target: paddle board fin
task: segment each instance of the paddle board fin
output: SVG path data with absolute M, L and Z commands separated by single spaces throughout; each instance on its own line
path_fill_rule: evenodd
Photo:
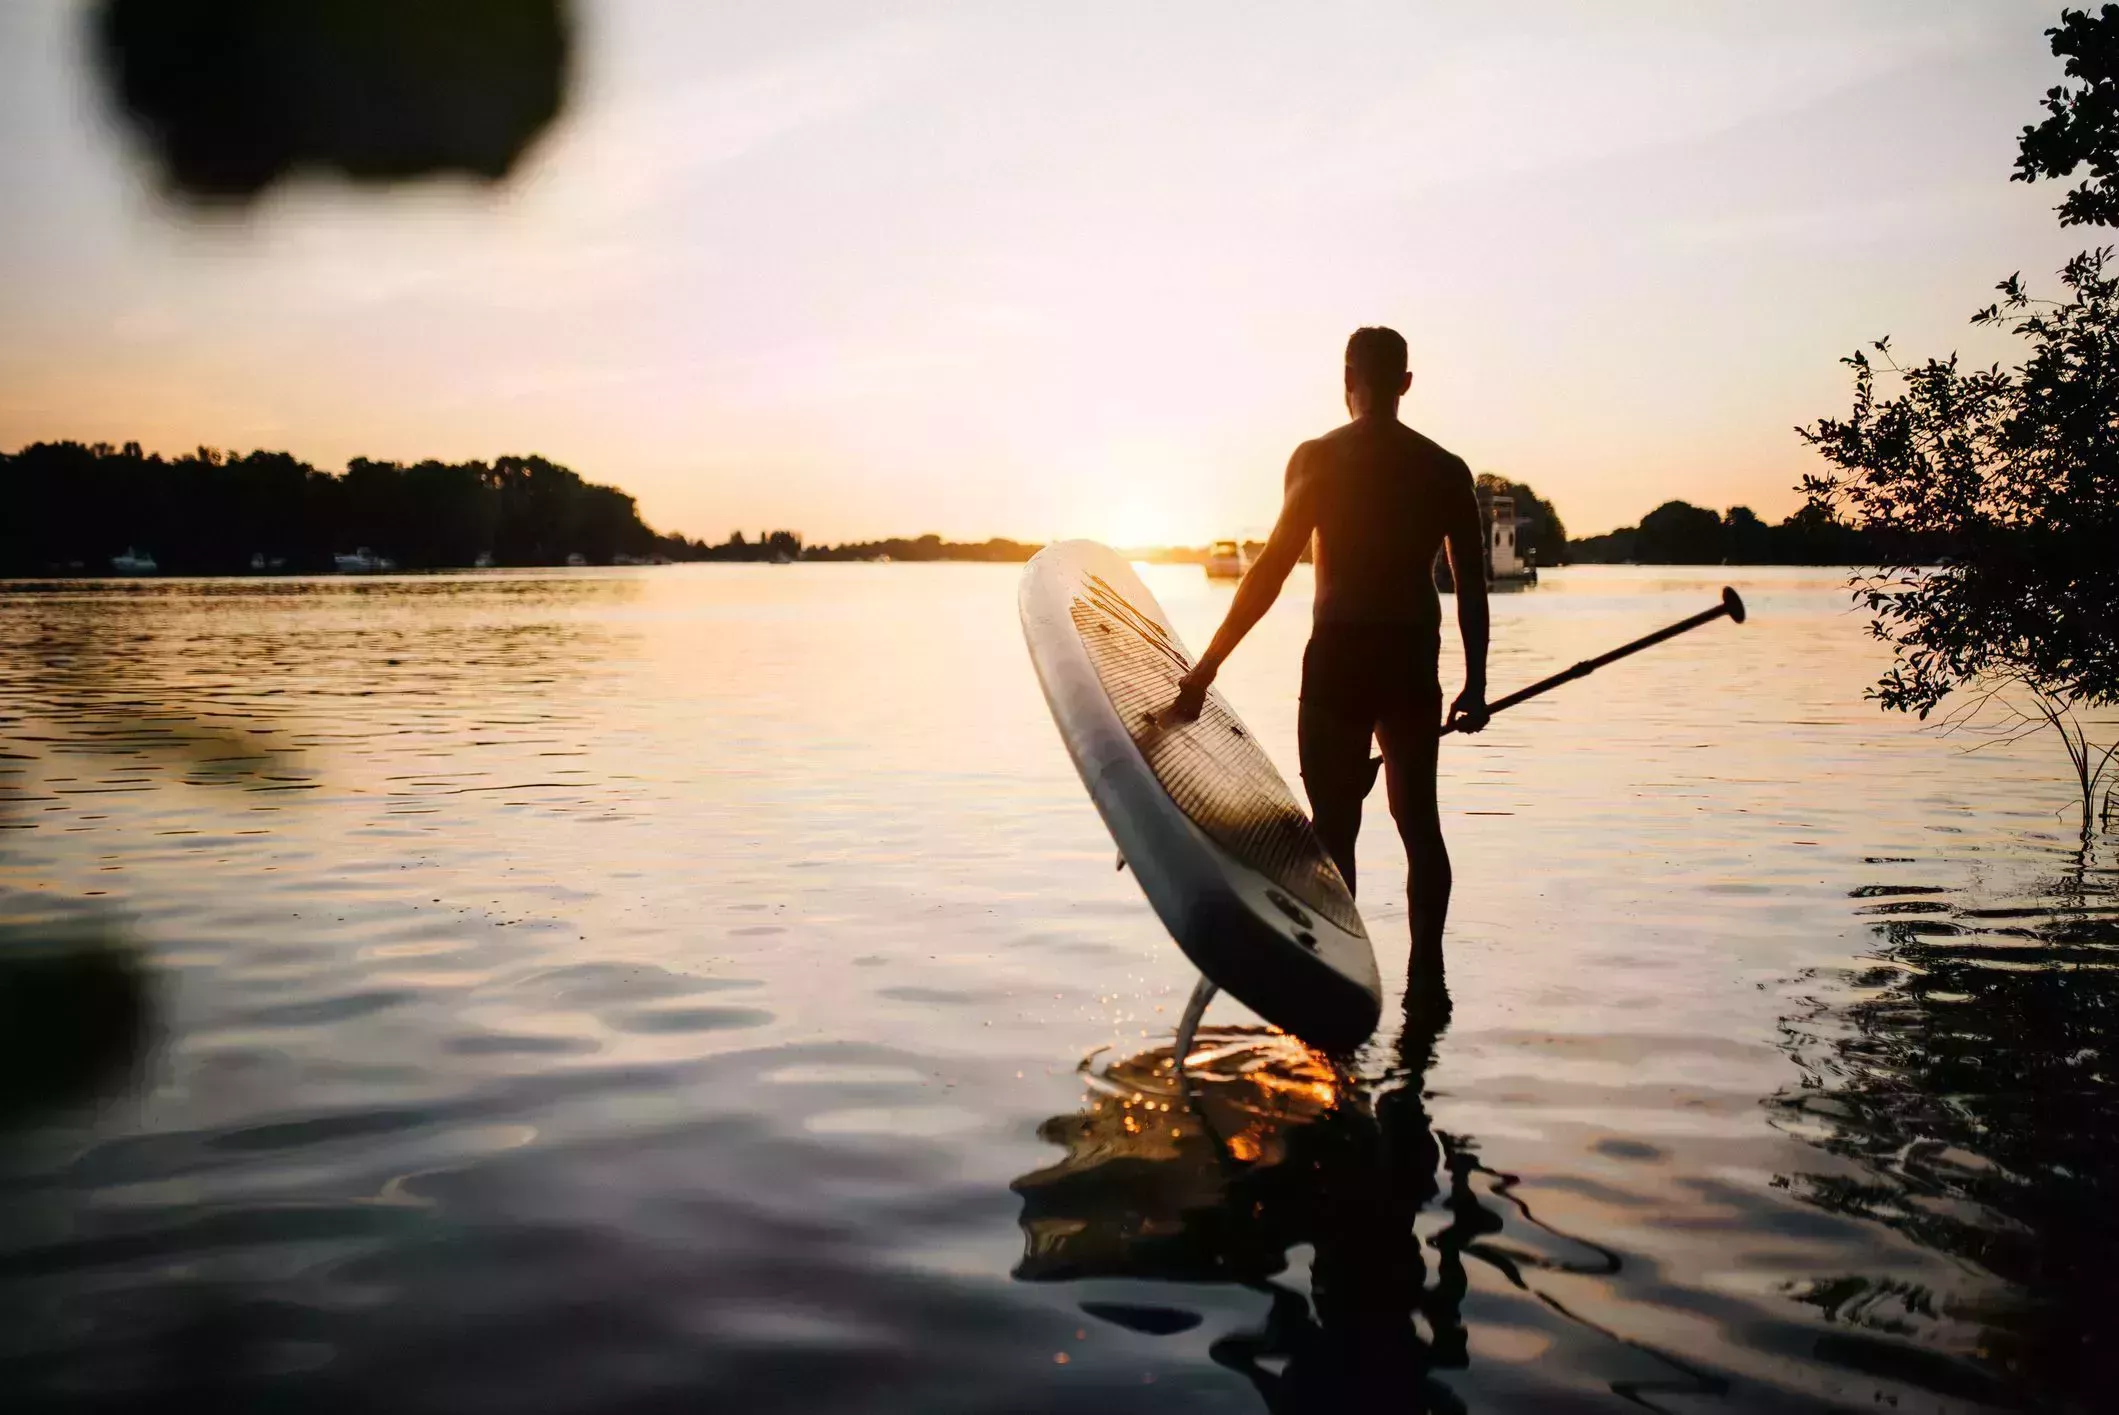
M 1219 991 L 1218 986 L 1202 974 L 1194 986 L 1178 1026 L 1173 1054 L 1175 1066 L 1181 1076 L 1193 1045 L 1195 1034 L 1207 1007 Z

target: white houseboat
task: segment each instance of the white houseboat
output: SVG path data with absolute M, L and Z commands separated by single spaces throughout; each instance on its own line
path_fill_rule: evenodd
M 1480 492 L 1479 499 L 1487 537 L 1486 556 L 1489 582 L 1536 582 L 1537 571 L 1531 557 L 1519 546 L 1518 537 L 1524 523 L 1517 518 L 1512 495 Z

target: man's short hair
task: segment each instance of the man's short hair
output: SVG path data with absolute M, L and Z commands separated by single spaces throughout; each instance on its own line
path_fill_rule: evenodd
M 1350 336 L 1345 349 L 1345 365 L 1351 380 L 1366 389 L 1389 394 L 1396 394 L 1408 369 L 1408 351 L 1404 337 L 1388 327 L 1372 326 L 1358 329 Z

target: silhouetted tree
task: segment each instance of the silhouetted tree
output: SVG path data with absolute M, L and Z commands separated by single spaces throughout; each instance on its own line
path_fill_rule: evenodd
M 1747 506 L 1729 507 L 1723 518 L 1724 561 L 1733 564 L 1751 564 L 1766 563 L 1772 559 L 1772 529 Z
M 1568 542 L 1566 559 L 1580 563 L 1606 563 L 1854 565 L 1871 555 L 1870 536 L 1837 520 L 1829 509 L 1806 505 L 1777 525 L 1767 525 L 1747 507 L 1732 507 L 1724 518 L 1679 500 L 1660 506 L 1637 527 L 1622 527 L 1604 534 Z M 1912 547 L 1924 554 L 1933 554 L 1927 541 Z
M 1964 371 L 1955 356 L 1903 368 L 1891 359 L 1887 340 L 1874 344 L 1883 374 L 1898 379 L 1903 391 L 1886 399 L 1878 391 L 1879 366 L 1863 351 L 1846 359 L 1855 376 L 1854 407 L 1846 419 L 1823 419 L 1800 433 L 1829 463 L 1828 471 L 1804 478 L 1811 504 L 1823 511 L 1846 510 L 1870 531 L 1880 553 L 1855 583 L 1857 599 L 1872 613 L 1872 633 L 1893 647 L 1896 661 L 1870 693 L 1883 707 L 1928 716 L 1948 695 L 1971 690 L 1958 721 L 1972 726 L 1986 707 L 2004 714 L 1995 730 L 2051 727 L 2066 745 L 2081 793 L 2083 831 L 2091 829 L 2095 791 L 2119 748 L 2091 743 L 2077 709 L 2119 703 L 2119 280 L 2106 274 L 2109 250 L 2079 254 L 2061 273 L 2071 298 L 2061 302 L 2033 300 L 2015 275 L 2000 285 L 2004 299 L 1975 315 L 1974 324 L 2007 328 L 2031 346 L 2023 366 Z M 1940 543 L 1943 564 L 1927 569 L 1924 548 Z
M 483 463 L 448 464 L 427 459 L 403 472 L 404 503 L 420 509 L 417 523 L 402 527 L 389 543 L 400 549 L 399 563 L 419 567 L 463 566 L 473 564 L 481 554 L 490 553 L 498 517 L 498 504 L 492 470 Z
M 1776 563 L 1841 566 L 1857 565 L 1873 558 L 1875 551 L 1871 535 L 1842 521 L 1829 506 L 1808 503 L 1773 529 L 1774 559 Z M 1908 542 L 1907 548 L 1922 563 L 1933 563 L 1936 553 L 1934 545 Z
M 2083 11 L 2063 11 L 2060 25 L 2047 31 L 2054 56 L 2066 59 L 2065 74 L 2081 86 L 2056 85 L 2045 95 L 2046 120 L 2023 128 L 2013 180 L 2031 182 L 2044 178 L 2067 178 L 2086 165 L 2090 176 L 2070 192 L 2058 209 L 2061 224 L 2119 225 L 2119 104 L 2119 5 L 2105 4 L 2095 17 Z
M 1844 361 L 1856 372 L 1853 412 L 1798 431 L 1827 458 L 1831 469 L 1803 482 L 1812 507 L 1827 515 L 1845 509 L 1879 537 L 1879 553 L 1854 588 L 1872 614 L 1872 633 L 1894 647 L 1895 663 L 1871 693 L 1885 707 L 1926 716 L 1951 694 L 1966 692 L 1953 722 L 1974 727 L 1989 707 L 2001 714 L 1984 725 L 2003 736 L 2050 727 L 2062 739 L 2079 787 L 2085 838 L 2092 828 L 2095 795 L 2119 748 L 2092 742 L 2078 709 L 2119 703 L 2119 280 L 2108 275 L 2110 247 L 2080 253 L 2060 272 L 2067 300 L 2033 299 L 2017 274 L 1999 284 L 2002 299 L 1974 315 L 1974 325 L 2005 328 L 2028 342 L 2029 352 L 2019 367 L 1964 371 L 1955 356 L 1901 368 L 1884 339 L 1872 345 L 1885 375 L 1901 380 L 1899 396 L 1879 399 L 1877 366 L 1863 350 Z M 2014 179 L 2065 178 L 2086 164 L 2090 175 L 2058 208 L 2062 224 L 2119 225 L 2119 5 L 2106 4 L 2096 16 L 2068 10 L 2048 36 L 2078 87 L 2057 86 L 2046 94 L 2047 120 L 2022 131 Z M 1930 572 L 1920 567 L 1939 547 L 1942 564 Z
M 72 443 L 36 443 L 0 460 L 0 574 L 108 573 L 112 557 L 132 547 L 150 553 L 165 573 L 226 574 L 261 568 L 301 571 L 329 570 L 333 553 L 366 546 L 408 568 L 467 567 L 487 555 L 504 564 L 558 564 L 575 552 L 590 560 L 689 553 L 696 544 L 681 537 L 659 538 L 640 520 L 632 497 L 538 457 L 452 464 L 429 460 L 410 467 L 358 457 L 335 477 L 280 451 L 233 455 L 208 447 L 174 459 L 143 454 L 137 442 L 118 447 Z
M 1716 564 L 1725 558 L 1722 520 L 1715 512 L 1673 499 L 1644 516 L 1640 524 L 1635 550 L 1636 558 L 1644 562 L 1672 564 Z
M 1638 533 L 1637 527 L 1625 526 L 1599 535 L 1570 540 L 1566 554 L 1567 560 L 1574 563 L 1611 564 L 1630 563 L 1636 561 L 1635 546 Z

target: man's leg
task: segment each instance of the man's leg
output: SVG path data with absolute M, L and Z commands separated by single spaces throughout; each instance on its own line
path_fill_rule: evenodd
M 1361 821 L 1363 800 L 1372 781 L 1368 765 L 1372 726 L 1340 710 L 1335 710 L 1306 694 L 1299 708 L 1298 727 L 1300 769 L 1318 833 L 1351 892 L 1356 886 L 1355 845 Z
M 1408 896 L 1414 973 L 1441 974 L 1443 937 L 1452 886 L 1452 871 L 1440 824 L 1436 784 L 1441 699 L 1437 690 L 1431 699 L 1425 693 L 1387 714 L 1376 730 L 1383 751 L 1390 807 L 1408 856 Z

